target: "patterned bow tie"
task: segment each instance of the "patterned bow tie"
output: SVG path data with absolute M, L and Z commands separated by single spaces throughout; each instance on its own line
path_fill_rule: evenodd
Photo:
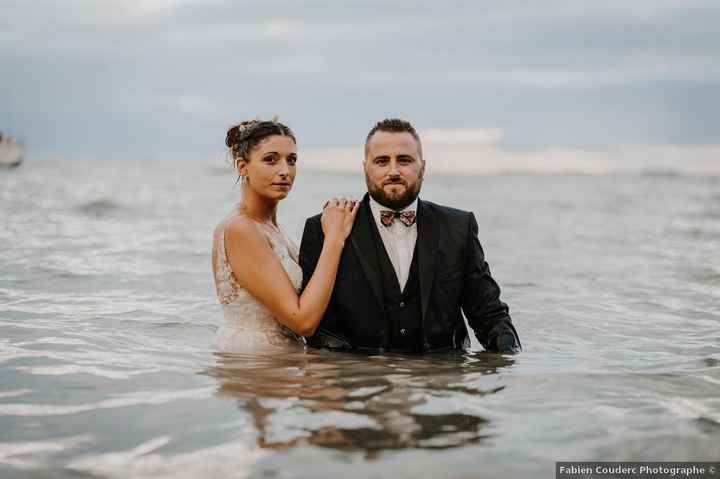
M 410 227 L 415 223 L 416 219 L 416 212 L 412 210 L 402 211 L 404 212 L 399 212 L 388 210 L 380 210 L 381 219 L 381 223 L 386 227 L 390 227 L 395 219 L 399 219 L 406 227 Z

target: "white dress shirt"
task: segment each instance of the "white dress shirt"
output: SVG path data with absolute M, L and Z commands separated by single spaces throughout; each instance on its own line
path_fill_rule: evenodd
M 370 196 L 369 201 L 371 210 L 386 251 L 389 257 L 396 274 L 401 292 L 407 283 L 417 237 L 417 220 L 412 226 L 406 226 L 400 221 L 396 219 L 389 227 L 384 226 L 381 221 L 380 210 L 391 210 L 381 205 Z M 405 208 L 399 211 L 413 210 L 417 212 L 417 198 L 412 203 Z

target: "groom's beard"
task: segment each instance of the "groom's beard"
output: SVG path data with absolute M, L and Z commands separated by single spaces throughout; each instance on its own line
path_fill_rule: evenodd
M 382 206 L 398 211 L 403 209 L 411 204 L 418 197 L 422 184 L 423 178 L 421 175 L 414 184 L 410 185 L 402 179 L 398 180 L 390 181 L 384 183 L 378 187 L 369 183 L 366 177 L 366 182 L 369 195 Z M 388 184 L 403 184 L 406 188 L 403 194 L 398 196 L 392 195 L 388 195 L 384 190 L 384 186 Z

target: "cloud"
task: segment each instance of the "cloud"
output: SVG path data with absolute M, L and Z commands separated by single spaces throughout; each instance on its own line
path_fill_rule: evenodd
M 428 144 L 451 145 L 492 145 L 498 143 L 503 138 L 502 130 L 498 128 L 483 129 L 479 128 L 471 129 L 428 129 L 421 132 L 421 137 L 424 145 Z
M 182 138 L 195 138 L 181 153 L 192 157 L 218 153 L 227 125 L 249 117 L 278 115 L 295 129 L 303 147 L 323 152 L 329 169 L 335 167 L 330 153 L 361 142 L 370 126 L 381 117 L 407 117 L 422 131 L 429 144 L 491 146 L 515 158 L 557 152 L 597 152 L 592 161 L 602 162 L 602 152 L 628 145 L 677 145 L 681 148 L 715 144 L 720 136 L 720 62 L 720 42 L 715 27 L 720 21 L 720 3 L 708 0 L 650 0 L 593 2 L 576 0 L 448 2 L 310 0 L 303 2 L 272 0 L 238 2 L 227 0 L 190 1 L 182 0 L 70 0 L 66 2 L 5 0 L 0 21 L 0 54 L 4 69 L 0 81 L 0 128 L 23 134 L 34 154 L 104 156 L 109 149 L 121 155 L 162 156 Z

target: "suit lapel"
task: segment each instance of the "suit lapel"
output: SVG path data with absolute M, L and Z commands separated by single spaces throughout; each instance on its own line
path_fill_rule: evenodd
M 428 308 L 435 272 L 435 261 L 438 250 L 438 239 L 437 222 L 433 210 L 420 200 L 418 200 L 418 226 L 417 243 L 419 283 L 421 295 L 422 316 L 423 322 Z
M 377 301 L 382 310 L 384 306 L 382 288 L 383 281 L 378 267 L 377 246 L 370 221 L 374 221 L 370 208 L 367 194 L 366 194 L 358 211 L 350 238 L 354 250 Z

